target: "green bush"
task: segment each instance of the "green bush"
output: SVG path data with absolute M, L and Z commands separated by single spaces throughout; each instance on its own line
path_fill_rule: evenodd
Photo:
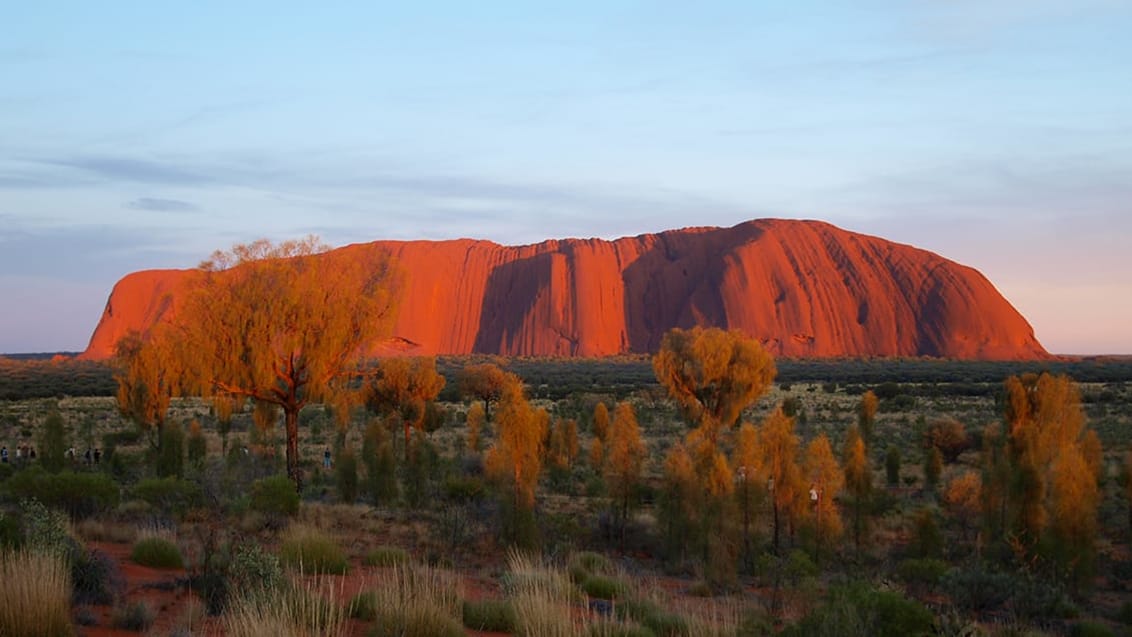
M 233 588 L 245 594 L 266 591 L 281 587 L 285 582 L 280 561 L 278 557 L 267 552 L 256 542 L 246 542 L 237 546 L 228 565 L 228 579 Z
M 343 448 L 338 454 L 334 471 L 337 491 L 340 502 L 352 504 L 356 501 L 358 494 L 358 464 L 356 455 L 349 448 Z
M 126 592 L 126 581 L 116 560 L 99 550 L 80 551 L 71 562 L 72 602 L 79 604 L 88 604 L 107 605 L 120 598 Z
M 406 551 L 398 547 L 380 546 L 368 552 L 364 558 L 363 562 L 366 566 L 379 567 L 389 567 L 407 563 L 410 557 Z
M 1115 633 L 1105 625 L 1101 623 L 1093 621 L 1082 621 L 1071 626 L 1068 635 L 1071 637 L 1114 637 Z
M 948 571 L 950 567 L 947 563 L 941 560 L 927 558 L 929 559 L 905 559 L 897 566 L 897 576 L 911 588 L 925 591 L 933 589 L 939 584 L 942 578 Z
M 65 425 L 62 417 L 57 411 L 53 411 L 44 422 L 42 436 L 40 440 L 39 460 L 45 470 L 51 473 L 59 473 L 66 465 L 66 452 L 67 446 Z
M 184 567 L 183 559 L 179 549 L 175 543 L 165 538 L 157 536 L 148 536 L 138 540 L 134 545 L 131 552 L 131 559 L 136 563 L 148 567 L 164 569 L 180 569 Z
M 1000 608 L 1011 598 L 1013 591 L 1013 581 L 1009 575 L 990 571 L 981 565 L 970 569 L 952 569 L 943 576 L 940 581 L 941 587 L 955 605 L 961 609 L 970 612 L 981 612 Z
M 5 483 L 9 493 L 14 499 L 35 499 L 49 507 L 63 510 L 77 520 L 118 506 L 119 488 L 110 476 L 99 473 L 77 473 L 66 471 L 53 475 L 36 466 L 16 474 Z
M 142 632 L 146 630 L 152 625 L 155 618 L 155 613 L 144 601 L 138 601 L 115 609 L 112 616 L 112 626 L 122 630 L 137 632 Z
M 199 471 L 203 469 L 205 460 L 207 455 L 207 443 L 198 423 L 194 421 L 189 434 L 186 447 L 188 463 L 194 469 Z
M 251 509 L 267 515 L 290 517 L 299 513 L 300 499 L 294 483 L 285 475 L 277 475 L 255 481 L 252 485 L 250 504 Z
M 518 625 L 518 616 L 512 603 L 508 600 L 493 600 L 486 599 L 475 601 L 464 601 L 462 613 L 463 625 L 471 630 L 510 633 L 516 632 Z
M 0 511 L 0 553 L 6 550 L 11 550 L 18 549 L 23 543 L 20 520 L 14 516 Z
M 163 478 L 151 478 L 140 481 L 132 488 L 133 496 L 147 503 L 164 514 L 181 516 L 192 508 L 204 506 L 204 494 L 202 488 L 196 483 L 178 479 L 173 476 Z
M 624 619 L 630 619 L 649 629 L 658 637 L 684 637 L 688 632 L 687 620 L 680 615 L 668 612 L 654 602 L 647 600 L 640 600 L 628 599 L 615 606 L 615 612 L 618 617 Z
M 589 576 L 594 574 L 609 575 L 615 572 L 614 564 L 604 555 L 590 551 L 582 551 L 572 555 L 568 563 L 568 570 L 573 581 L 578 584 L 584 582 Z
M 349 569 L 349 564 L 342 550 L 333 539 L 318 530 L 307 527 L 295 527 L 290 530 L 284 539 L 280 549 L 281 563 L 288 568 L 308 574 L 345 574 Z
M 823 603 L 781 634 L 787 636 L 813 636 L 858 634 L 879 637 L 908 637 L 933 634 L 934 617 L 926 607 L 895 592 L 877 590 L 861 583 L 831 587 Z
M 580 587 L 587 595 L 593 598 L 607 600 L 620 599 L 624 597 L 628 589 L 625 583 L 618 579 L 603 575 L 591 575 L 584 580 Z
M 646 627 L 607 621 L 603 621 L 592 624 L 589 629 L 588 634 L 591 637 L 656 637 L 655 633 Z

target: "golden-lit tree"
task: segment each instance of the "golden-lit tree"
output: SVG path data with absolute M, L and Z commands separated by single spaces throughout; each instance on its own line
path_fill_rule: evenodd
M 522 521 L 533 508 L 537 484 L 542 468 L 544 449 L 550 418 L 545 409 L 533 407 L 524 396 L 521 384 L 512 382 L 504 384 L 496 419 L 496 437 L 486 456 L 485 463 L 488 475 L 501 485 L 511 515 L 509 531 L 513 539 L 523 540 Z
M 819 553 L 827 542 L 835 541 L 842 533 L 842 523 L 835 499 L 841 491 L 844 484 L 844 473 L 836 458 L 829 440 L 825 434 L 821 434 L 807 445 L 804 456 L 804 476 L 809 485 L 808 499 L 809 503 L 808 517 L 813 524 Z
M 310 402 L 342 404 L 352 390 L 349 380 L 356 377 L 365 351 L 391 332 L 399 279 L 389 258 L 376 252 L 357 252 L 349 257 L 331 260 L 318 255 L 327 249 L 314 238 L 273 244 L 263 240 L 216 253 L 196 270 L 183 303 L 177 309 L 171 341 L 176 347 L 177 368 L 184 368 L 185 390 L 210 397 L 244 397 L 279 405 L 285 416 L 287 475 L 301 488 L 298 441 L 299 411 Z
M 739 427 L 732 458 L 732 464 L 736 478 L 736 494 L 741 520 L 741 531 L 743 546 L 743 561 L 749 571 L 754 565 L 754 554 L 751 529 L 755 521 L 755 515 L 766 493 L 765 486 L 765 472 L 763 464 L 763 452 L 759 439 L 758 429 L 751 423 L 745 422 Z
M 148 432 L 155 445 L 160 445 L 162 431 L 171 399 L 177 388 L 178 376 L 169 340 L 159 338 L 144 338 L 136 331 L 130 331 L 116 343 L 114 362 L 114 377 L 118 384 L 117 402 L 120 413 L 134 422 L 143 430 Z M 155 328 L 155 333 L 164 333 L 169 326 L 161 325 Z
M 1053 557 L 1062 567 L 1081 575 L 1091 574 L 1092 556 L 1097 530 L 1097 511 L 1100 495 L 1095 475 L 1078 447 L 1071 447 L 1058 454 L 1051 468 L 1049 493 L 1050 525 L 1049 533 L 1053 541 Z
M 377 414 L 395 413 L 399 415 L 403 429 L 405 458 L 409 459 L 413 429 L 423 432 L 428 405 L 436 399 L 446 382 L 444 377 L 437 372 L 435 358 L 429 357 L 393 357 L 382 359 L 372 373 L 366 397 L 367 405 Z
M 627 402 L 621 402 L 616 406 L 608 434 L 608 446 L 604 468 L 604 476 L 610 495 L 616 506 L 620 535 L 623 543 L 626 522 L 634 494 L 641 480 L 646 454 L 646 450 L 632 405 Z
M 595 437 L 604 443 L 607 439 L 610 422 L 610 416 L 608 408 L 604 402 L 598 402 L 594 409 L 593 416 L 593 432 Z
M 864 441 L 861 436 L 858 427 L 850 427 L 843 452 L 843 465 L 845 477 L 845 488 L 850 495 L 850 502 L 852 510 L 854 543 L 856 547 L 860 548 L 867 524 L 867 514 L 872 488 L 872 472 Z
M 663 337 L 660 349 L 653 359 L 653 367 L 657 378 L 691 421 L 702 429 L 704 438 L 716 445 L 720 434 L 734 425 L 741 413 L 768 389 L 776 373 L 773 357 L 757 341 L 736 330 L 726 331 L 716 328 L 695 327 L 689 330 L 672 329 Z
M 467 449 L 473 453 L 481 450 L 481 438 L 485 422 L 485 413 L 482 403 L 476 402 L 469 407 L 466 418 L 467 434 Z
M 1080 450 L 1085 461 L 1089 469 L 1093 474 L 1099 485 L 1104 478 L 1104 457 L 1103 448 L 1099 438 L 1095 430 L 1088 428 L 1084 433 L 1080 441 Z
M 483 401 L 485 421 L 491 419 L 491 403 L 500 401 L 507 384 L 521 383 L 516 376 L 505 371 L 495 364 L 483 363 L 464 367 L 458 375 L 458 384 L 461 396 Z
M 665 526 L 666 543 L 670 554 L 678 551 L 682 557 L 686 555 L 701 499 L 699 495 L 699 481 L 692 457 L 684 443 L 679 440 L 669 451 L 665 459 L 663 470 L 663 480 L 664 486 L 661 498 L 661 516 Z
M 798 461 L 799 440 L 794 431 L 794 419 L 785 415 L 781 409 L 777 409 L 764 419 L 759 432 L 759 439 L 762 445 L 767 489 L 769 493 L 772 512 L 773 546 L 776 553 L 779 551 L 781 530 L 785 516 L 793 516 L 802 500 L 804 488 L 803 477 Z
M 964 541 L 969 541 L 971 532 L 982 508 L 982 480 L 978 472 L 972 471 L 966 471 L 951 479 L 944 487 L 941 494 L 941 501 L 948 514 L 949 519 L 954 520 L 959 527 L 961 536 Z
M 556 419 L 551 428 L 548 447 L 548 458 L 551 464 L 559 469 L 568 469 L 574 464 L 579 452 L 579 446 L 577 434 L 577 422 L 573 419 Z
M 879 402 L 877 397 L 872 390 L 868 390 L 862 395 L 857 408 L 858 424 L 862 437 L 868 445 L 872 442 L 876 415 Z

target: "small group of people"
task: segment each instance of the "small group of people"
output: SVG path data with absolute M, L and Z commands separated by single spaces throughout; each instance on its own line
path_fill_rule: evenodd
M 23 444 L 16 447 L 14 461 L 19 464 L 35 460 L 37 456 L 35 448 L 29 445 Z M 10 463 L 9 452 L 6 444 L 0 448 L 0 463 Z
M 83 455 L 83 461 L 85 465 L 97 464 L 100 462 L 102 454 L 101 450 L 97 448 L 91 449 L 93 448 L 88 447 Z M 78 452 L 72 445 L 65 453 L 67 459 L 73 464 L 77 462 L 78 458 Z

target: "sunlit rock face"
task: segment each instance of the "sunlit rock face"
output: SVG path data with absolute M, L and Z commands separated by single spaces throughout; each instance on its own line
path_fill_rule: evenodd
M 372 250 L 392 253 L 404 275 L 404 291 L 392 340 L 374 344 L 374 350 L 425 354 L 485 353 L 524 356 L 594 356 L 655 351 L 668 328 L 698 325 L 739 329 L 760 340 L 778 357 L 930 356 L 964 359 L 1032 359 L 1049 357 L 1027 322 L 980 272 L 917 248 L 843 230 L 819 221 L 755 220 L 729 228 L 689 228 L 614 240 L 564 239 L 523 246 L 504 246 L 486 241 L 383 241 L 347 246 L 324 254 L 321 259 L 355 259 Z M 172 315 L 188 279 L 186 271 L 164 270 L 131 273 L 117 283 L 83 358 L 109 358 L 116 340 L 132 328 L 141 330 Z

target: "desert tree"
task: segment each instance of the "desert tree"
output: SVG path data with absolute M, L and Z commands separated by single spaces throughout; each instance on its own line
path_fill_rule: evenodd
M 804 452 L 804 474 L 809 486 L 808 498 L 809 502 L 808 518 L 813 526 L 818 557 L 828 542 L 833 542 L 841 535 L 842 525 L 839 511 L 836 504 L 836 498 L 840 493 L 844 484 L 844 474 L 838 462 L 829 439 L 824 433 L 809 442 Z
M 878 399 L 876 395 L 872 390 L 868 390 L 862 395 L 857 407 L 858 427 L 864 440 L 867 445 L 872 443 L 875 426 L 875 422 L 878 405 Z
M 403 430 L 405 459 L 409 459 L 413 430 L 424 432 L 429 403 L 434 402 L 446 383 L 444 377 L 437 372 L 435 358 L 429 357 L 394 357 L 381 360 L 373 372 L 367 390 L 366 403 L 376 414 L 396 413 L 400 418 Z
M 938 485 L 943 471 L 943 457 L 938 447 L 931 446 L 924 450 L 924 467 L 923 465 L 925 488 L 930 491 L 934 491 Z
M 398 486 L 396 478 L 396 461 L 389 433 L 389 426 L 379 418 L 373 417 L 368 420 L 363 436 L 361 455 L 366 474 L 365 487 L 374 506 L 389 506 L 398 499 Z
M 544 448 L 549 422 L 549 415 L 545 409 L 532 407 L 524 395 L 522 385 L 517 382 L 504 383 L 495 422 L 497 435 L 485 458 L 486 473 L 500 485 L 507 511 L 505 530 L 514 543 L 530 545 L 533 541 L 533 531 L 529 524 L 535 501 L 536 490 L 543 463 Z
M 635 492 L 641 481 L 647 451 L 641 436 L 637 419 L 631 404 L 627 402 L 621 402 L 616 406 L 608 434 L 608 447 L 603 472 L 610 496 L 615 505 L 620 540 L 623 548 L 626 523 Z
M 924 430 L 924 441 L 925 448 L 935 447 L 940 453 L 944 463 L 954 464 L 963 452 L 970 448 L 970 440 L 963 423 L 953 417 L 945 417 L 932 420 Z
M 745 422 L 738 428 L 732 459 L 736 482 L 735 494 L 741 519 L 741 536 L 743 547 L 743 562 L 747 571 L 754 569 L 754 556 L 752 532 L 756 514 L 766 495 L 763 453 L 759 439 L 758 429 L 751 423 Z
M 666 454 L 663 466 L 663 488 L 660 501 L 661 518 L 665 528 L 666 552 L 670 561 L 677 561 L 674 557 L 685 558 L 690 544 L 700 502 L 699 491 L 699 479 L 690 453 L 682 441 L 677 441 Z
M 1078 584 L 1091 574 L 1097 528 L 1097 511 L 1100 495 L 1095 475 L 1080 449 L 1071 447 L 1058 454 L 1051 468 L 1049 493 L 1050 525 L 1049 533 L 1052 557 L 1061 570 L 1070 576 L 1072 583 Z
M 468 452 L 477 453 L 481 450 L 482 438 L 485 422 L 485 414 L 483 404 L 477 401 L 470 406 L 466 415 L 466 425 L 467 429 L 466 442 Z
M 854 543 L 859 552 L 868 524 L 867 513 L 871 502 L 872 482 L 872 472 L 864 441 L 861 436 L 858 427 L 850 427 L 844 446 L 842 460 L 845 478 L 844 484 L 849 496 L 851 510 Z
M 888 486 L 893 487 L 899 486 L 902 457 L 899 448 L 895 445 L 889 445 L 885 455 L 885 466 L 886 482 Z
M 764 468 L 772 515 L 773 547 L 775 552 L 779 553 L 781 533 L 786 518 L 791 518 L 798 509 L 804 488 L 803 479 L 798 457 L 800 441 L 794 431 L 794 420 L 783 413 L 781 409 L 777 409 L 764 419 L 759 430 L 759 439 L 763 448 Z
M 491 414 L 491 403 L 499 401 L 502 397 L 505 387 L 517 381 L 517 377 L 503 370 L 497 365 L 490 363 L 467 365 L 459 372 L 457 382 L 462 396 L 482 401 L 484 410 L 485 420 L 490 422 Z
M 199 471 L 204 468 L 204 464 L 207 454 L 207 442 L 204 436 L 199 420 L 193 419 L 190 423 L 186 447 L 186 451 L 188 463 L 194 470 Z
M 165 423 L 172 396 L 176 393 L 179 380 L 173 348 L 168 336 L 169 330 L 167 325 L 158 325 L 148 337 L 133 329 L 117 341 L 113 360 L 114 376 L 117 383 L 116 395 L 119 412 L 149 434 L 152 447 L 160 446 L 162 429 Z
M 44 469 L 51 473 L 57 473 L 63 470 L 66 464 L 66 451 L 67 447 L 65 422 L 61 414 L 54 410 L 49 413 L 44 423 L 42 434 L 40 439 L 39 460 Z
M 608 409 L 605 403 L 599 401 L 594 409 L 592 421 L 593 438 L 589 452 L 590 467 L 599 472 L 604 462 L 604 456 L 610 423 L 610 417 Z
M 941 502 L 948 515 L 948 519 L 952 520 L 958 526 L 961 539 L 965 543 L 970 541 L 971 532 L 981 511 L 982 481 L 980 474 L 974 471 L 965 471 L 950 480 L 944 487 L 941 494 Z
M 195 271 L 182 304 L 176 309 L 172 339 L 188 391 L 210 397 L 240 397 L 276 404 L 284 414 L 287 474 L 301 489 L 298 440 L 299 412 L 311 401 L 339 405 L 356 399 L 352 383 L 368 350 L 391 331 L 400 279 L 388 254 L 355 250 L 333 259 L 321 254 L 327 248 L 312 237 L 278 244 L 263 240 L 217 252 Z
M 567 419 L 559 418 L 554 420 L 553 425 L 550 429 L 547 445 L 547 459 L 552 466 L 560 470 L 567 470 L 575 463 L 579 450 L 577 434 L 577 422 L 573 419 Z
M 752 404 L 768 389 L 774 378 L 776 370 L 772 356 L 757 341 L 736 330 L 729 331 L 713 328 L 695 327 L 689 330 L 672 329 L 663 336 L 659 352 L 653 357 L 653 367 L 657 379 L 691 422 L 702 430 L 702 437 L 713 445 L 717 444 L 721 434 L 731 428 L 745 409 Z

